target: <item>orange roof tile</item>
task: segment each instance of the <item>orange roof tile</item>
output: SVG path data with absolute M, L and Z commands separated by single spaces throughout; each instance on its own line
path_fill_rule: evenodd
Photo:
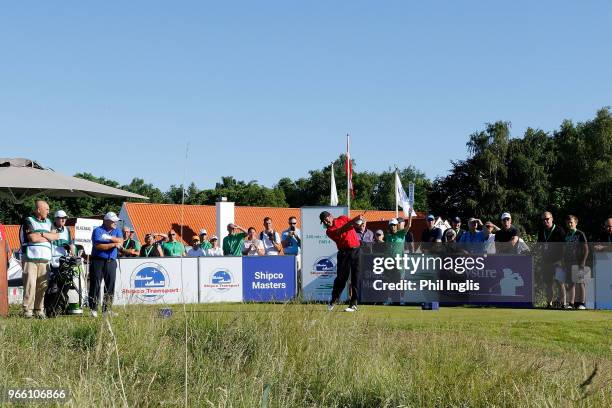
M 126 202 L 124 207 L 136 232 L 138 238 L 141 242 L 147 232 L 165 233 L 172 228 L 176 231 L 179 239 L 186 243 L 190 243 L 193 236 L 198 234 L 201 228 L 205 228 L 210 236 L 217 235 L 216 226 L 216 206 L 196 205 L 187 205 L 167 204 L 136 203 Z M 298 220 L 298 228 L 300 228 L 300 208 L 261 207 L 235 206 L 235 222 L 245 228 L 253 226 L 259 231 L 263 229 L 263 220 L 266 216 L 271 217 L 274 223 L 274 228 L 281 231 L 287 228 L 287 221 L 290 216 L 295 216 Z M 374 221 L 387 220 L 395 216 L 395 211 L 375 211 L 351 210 L 351 217 L 364 213 L 367 220 Z M 182 237 L 180 229 L 182 223 L 183 230 Z M 422 219 L 423 214 L 417 216 Z

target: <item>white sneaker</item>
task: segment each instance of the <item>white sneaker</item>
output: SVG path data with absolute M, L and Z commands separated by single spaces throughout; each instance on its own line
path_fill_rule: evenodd
M 334 305 L 332 304 L 328 304 L 327 307 L 327 311 L 332 311 L 334 309 Z
M 29 311 L 25 312 L 24 311 L 23 317 L 27 319 L 29 319 L 33 318 L 33 312 Z
M 98 316 L 98 312 L 94 310 L 91 310 L 90 313 L 91 317 L 97 318 Z
M 580 305 L 576 308 L 579 310 L 586 310 L 586 307 L 585 306 L 581 304 L 582 305 Z
M 347 312 L 356 312 L 357 310 L 357 306 L 355 305 L 351 305 L 353 306 L 350 306 L 343 311 Z
M 563 309 L 567 310 L 571 310 L 574 308 L 571 305 L 567 304 L 566 303 L 563 307 Z

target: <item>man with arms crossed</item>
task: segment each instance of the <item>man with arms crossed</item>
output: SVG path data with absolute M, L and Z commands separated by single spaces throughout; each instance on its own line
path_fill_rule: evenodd
M 57 234 L 50 221 L 47 217 L 49 213 L 49 206 L 44 200 L 37 200 L 35 203 L 35 211 L 33 216 L 27 218 L 23 226 L 24 240 L 23 284 L 24 288 L 23 305 L 24 318 L 32 318 L 35 312 L 36 317 L 45 318 L 43 308 L 44 296 L 47 286 L 47 274 L 50 262 L 52 258 L 52 247 L 51 242 L 59 239 L 59 234 Z
M 111 308 L 114 291 L 116 275 L 118 249 L 123 248 L 123 239 L 121 231 L 117 227 L 117 222 L 120 220 L 114 212 L 108 212 L 104 217 L 102 226 L 95 228 L 92 233 L 92 258 L 90 266 L 89 275 L 90 284 L 89 289 L 89 305 L 92 317 L 98 317 L 97 309 L 101 283 L 104 280 L 103 312 L 106 313 Z M 112 316 L 117 314 L 110 311 Z
M 338 248 L 337 259 L 337 276 L 334 281 L 331 298 L 328 308 L 329 311 L 333 310 L 334 305 L 339 299 L 349 277 L 351 278 L 350 289 L 350 306 L 344 310 L 347 312 L 354 312 L 357 310 L 358 292 L 358 280 L 360 249 L 360 241 L 354 229 L 358 221 L 364 222 L 362 214 L 352 219 L 343 215 L 335 218 L 327 211 L 320 212 L 320 221 L 326 228 L 326 235 L 335 242 Z

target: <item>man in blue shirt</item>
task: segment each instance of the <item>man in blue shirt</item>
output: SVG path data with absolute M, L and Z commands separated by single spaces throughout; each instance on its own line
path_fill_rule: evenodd
M 120 220 L 114 212 L 109 212 L 104 216 L 103 225 L 94 229 L 92 233 L 92 256 L 89 274 L 90 283 L 89 288 L 89 305 L 92 317 L 97 317 L 97 306 L 101 283 L 104 279 L 104 290 L 103 313 L 108 312 L 112 305 L 116 275 L 118 249 L 122 248 L 123 242 L 123 237 L 121 232 L 117 227 L 117 222 Z M 113 316 L 117 313 L 110 312 Z
M 298 287 L 301 287 L 301 232 L 299 228 L 297 228 L 297 217 L 291 216 L 288 220 L 289 228 L 281 233 L 281 242 L 285 255 L 295 255 L 296 269 L 296 273 L 298 277 Z
M 461 237 L 458 241 L 465 250 L 470 253 L 484 253 L 484 242 L 487 241 L 483 231 L 478 230 L 478 227 L 482 227 L 483 225 L 482 221 L 478 219 L 474 218 L 470 218 L 468 222 L 468 231 L 464 232 Z

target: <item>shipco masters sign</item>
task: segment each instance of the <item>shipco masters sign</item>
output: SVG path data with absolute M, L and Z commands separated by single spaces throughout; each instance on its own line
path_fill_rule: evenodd
M 268 302 L 279 301 L 287 301 L 292 299 L 296 293 L 296 281 L 295 260 L 295 256 L 266 256 L 262 257 L 243 257 L 243 295 L 244 301 Z

